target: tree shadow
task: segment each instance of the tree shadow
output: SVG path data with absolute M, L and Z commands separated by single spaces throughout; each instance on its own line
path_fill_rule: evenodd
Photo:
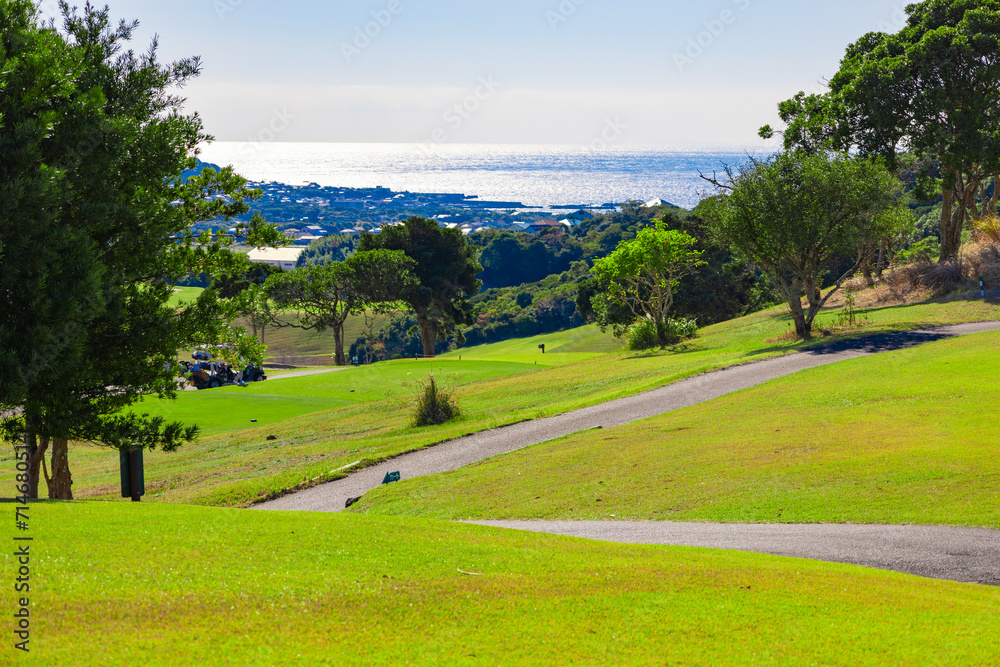
M 827 343 L 820 343 L 814 346 L 806 347 L 803 352 L 815 355 L 825 355 L 851 351 L 858 351 L 868 353 L 877 353 L 900 350 L 918 346 L 954 337 L 950 334 L 921 331 L 891 331 L 882 333 L 868 334 L 859 337 L 844 339 Z

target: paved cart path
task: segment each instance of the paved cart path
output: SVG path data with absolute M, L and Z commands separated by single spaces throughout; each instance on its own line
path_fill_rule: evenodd
M 591 521 L 474 521 L 479 525 L 564 535 L 610 542 L 701 547 L 734 550 L 858 565 L 938 579 L 1000 586 L 1000 531 L 936 526 L 812 525 L 750 525 Z
M 837 342 L 812 351 L 796 353 L 703 374 L 643 394 L 620 399 L 560 415 L 487 431 L 450 441 L 358 471 L 345 478 L 257 505 L 254 509 L 334 512 L 343 510 L 348 499 L 358 497 L 379 486 L 387 472 L 400 471 L 402 480 L 454 470 L 488 458 L 590 429 L 615 427 L 708 401 L 810 368 L 894 350 L 902 349 L 957 336 L 1000 330 L 1000 322 L 984 322 L 897 333 L 881 334 L 858 340 Z

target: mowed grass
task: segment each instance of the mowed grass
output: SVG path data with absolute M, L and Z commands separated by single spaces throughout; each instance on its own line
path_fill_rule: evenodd
M 208 390 L 179 392 L 177 400 L 148 399 L 134 406 L 134 411 L 163 417 L 167 420 L 199 425 L 206 436 L 246 429 L 266 429 L 288 419 L 331 409 L 414 394 L 419 382 L 432 375 L 450 386 L 459 386 L 491 378 L 512 376 L 536 370 L 533 365 L 498 361 L 460 361 L 450 360 L 384 362 L 376 365 L 330 370 L 321 374 L 286 378 L 279 374 L 272 379 L 243 386 L 231 386 Z
M 333 332 L 328 330 L 323 332 L 288 327 L 282 328 L 270 326 L 265 330 L 265 342 L 267 346 L 267 359 L 272 362 L 317 365 L 332 365 L 335 342 Z M 346 320 L 344 329 L 345 355 L 348 351 L 352 343 L 365 334 L 365 315 L 351 315 Z M 378 331 L 391 320 L 391 316 L 376 316 L 374 331 Z M 298 315 L 294 313 L 287 313 L 282 317 L 286 322 L 298 322 Z M 237 322 L 246 326 L 245 322 Z
M 62 503 L 32 505 L 32 654 L 17 654 L 9 640 L 0 649 L 3 664 L 154 665 L 264 665 L 445 664 L 449 665 L 682 664 L 773 665 L 992 665 L 1000 651 L 1000 589 L 942 582 L 857 567 L 732 552 L 603 543 L 424 520 L 338 515 L 255 512 L 148 504 Z M 14 572 L 13 550 L 4 551 L 4 572 Z
M 174 287 L 173 294 L 168 302 L 168 305 L 175 308 L 180 306 L 183 303 L 190 303 L 196 301 L 199 295 L 204 292 L 204 288 L 192 287 Z
M 591 325 L 556 333 L 516 339 L 480 346 L 465 348 L 450 352 L 440 358 L 461 358 L 466 359 L 516 361 L 547 366 L 563 365 L 591 358 L 621 349 L 623 343 L 613 337 L 610 332 L 603 332 L 595 325 Z M 540 348 L 541 344 L 545 346 L 544 352 Z
M 619 428 L 587 432 L 496 458 L 450 473 L 403 482 L 368 493 L 356 508 L 362 512 L 448 518 L 594 519 L 772 523 L 941 524 L 1000 528 L 1000 446 L 995 409 L 1000 401 L 1000 332 L 960 338 L 813 369 L 707 403 Z
M 537 370 L 455 386 L 445 378 L 444 385 L 454 389 L 463 416 L 444 426 L 417 429 L 411 426 L 413 394 L 349 405 L 276 422 L 259 422 L 254 427 L 207 437 L 172 454 L 154 453 L 146 457 L 147 500 L 223 506 L 243 506 L 344 476 L 346 466 L 363 466 L 473 432 L 560 413 L 652 389 L 699 373 L 802 349 L 804 344 L 787 341 L 788 317 L 777 309 L 706 328 L 697 339 L 675 349 L 638 354 L 618 350 L 555 367 L 538 366 Z M 1000 306 L 979 301 L 959 301 L 873 311 L 864 328 L 844 332 L 849 335 L 967 321 L 1000 319 Z M 74 443 L 70 455 L 77 497 L 110 499 L 118 496 L 118 458 L 116 452 Z M 422 371 L 412 377 L 427 377 L 421 365 L 432 361 L 402 361 Z M 239 409 L 230 403 L 202 413 Z M 12 482 L 12 474 L 0 472 L 0 483 Z M 250 427 L 250 414 L 236 415 Z M 228 390 L 238 401 L 240 388 Z M 838 313 L 830 312 L 823 316 L 832 321 Z M 200 392 L 191 396 L 204 397 L 213 392 Z M 394 367 L 377 364 L 374 369 Z

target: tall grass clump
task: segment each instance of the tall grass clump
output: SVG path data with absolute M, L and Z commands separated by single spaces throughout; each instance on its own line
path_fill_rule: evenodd
M 1000 244 L 1000 217 L 994 216 L 988 216 L 972 223 L 974 232 L 976 233 L 976 238 L 981 241 L 985 240 L 995 244 Z
M 920 254 L 902 255 L 898 260 L 916 260 L 907 264 L 898 263 L 882 275 L 880 282 L 887 287 L 893 296 L 901 298 L 914 293 L 941 296 L 956 292 L 978 290 L 980 279 L 988 289 L 1000 289 L 1000 241 L 994 239 L 1000 239 L 1000 221 L 985 219 L 975 224 L 978 240 L 965 245 L 957 258 L 942 262 L 931 261 L 929 256 Z M 864 290 L 858 278 L 846 284 L 849 289 Z
M 417 398 L 413 424 L 417 427 L 436 425 L 441 425 L 459 416 L 460 412 L 452 393 L 438 387 L 434 376 L 430 375 L 427 382 L 421 383 L 421 389 Z

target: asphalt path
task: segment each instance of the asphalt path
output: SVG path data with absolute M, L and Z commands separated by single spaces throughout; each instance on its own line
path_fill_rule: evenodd
M 268 381 L 274 381 L 295 378 L 312 376 L 326 374 L 341 371 L 348 370 L 348 367 L 337 367 L 339 368 L 320 369 L 296 371 L 268 378 Z
M 508 529 L 555 534 L 618 543 L 685 546 L 743 551 L 856 565 L 951 581 L 1000 586 L 1000 531 L 949 527 L 849 525 L 747 525 L 594 521 L 475 521 L 470 523 Z
M 910 347 L 957 336 L 1000 330 L 1000 322 L 984 322 L 897 333 L 881 334 L 861 339 L 837 342 L 811 351 L 795 353 L 703 374 L 635 396 L 620 399 L 552 417 L 520 423 L 455 439 L 360 470 L 343 479 L 321 485 L 257 505 L 254 509 L 335 512 L 343 510 L 348 500 L 359 497 L 381 484 L 388 472 L 399 472 L 403 480 L 450 471 L 482 460 L 587 430 L 620 426 L 708 401 L 810 368 Z

